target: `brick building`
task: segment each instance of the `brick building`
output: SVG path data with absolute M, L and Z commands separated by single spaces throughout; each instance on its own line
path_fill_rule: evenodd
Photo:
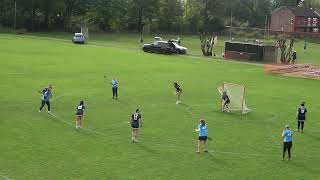
M 315 10 L 309 8 L 297 7 L 280 7 L 272 12 L 271 17 L 271 21 L 270 28 L 272 32 L 283 32 L 293 34 L 297 36 L 299 36 L 320 37 L 320 13 Z

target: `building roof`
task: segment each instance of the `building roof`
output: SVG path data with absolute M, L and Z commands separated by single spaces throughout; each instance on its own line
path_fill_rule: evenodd
M 320 19 L 320 12 L 312 9 L 311 8 L 299 7 L 287 7 L 283 6 L 283 7 L 278 8 L 273 11 L 272 13 L 274 13 L 281 10 L 290 10 L 295 16 L 306 17 L 319 17 Z

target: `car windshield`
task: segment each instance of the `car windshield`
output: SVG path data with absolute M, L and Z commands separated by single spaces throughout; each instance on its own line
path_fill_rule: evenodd
M 80 34 L 77 34 L 74 36 L 79 38 L 84 36 Z
M 175 47 L 181 47 L 179 45 L 174 42 L 171 43 L 174 44 Z

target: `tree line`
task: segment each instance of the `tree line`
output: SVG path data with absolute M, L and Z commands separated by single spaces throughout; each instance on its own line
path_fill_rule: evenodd
M 300 0 L 0 0 L 0 27 L 23 29 L 30 31 L 63 30 L 70 31 L 82 27 L 88 27 L 93 30 L 102 31 L 121 31 L 154 32 L 188 33 L 209 32 L 216 32 L 223 31 L 227 25 L 230 25 L 232 18 L 232 23 L 236 26 L 264 28 L 266 23 L 266 19 L 270 19 L 271 12 L 276 8 L 283 6 L 297 6 Z M 320 8 L 320 0 L 301 0 L 302 5 L 306 7 Z

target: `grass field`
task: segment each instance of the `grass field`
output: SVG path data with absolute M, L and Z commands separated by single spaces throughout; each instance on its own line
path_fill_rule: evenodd
M 24 38 L 0 33 L 0 179 L 172 179 L 305 179 L 309 180 L 320 179 L 319 130 L 320 106 L 319 81 L 265 75 L 262 66 L 236 63 L 219 60 L 211 60 L 190 56 L 168 56 L 144 53 L 135 48 L 133 40 L 126 44 L 120 40 L 112 40 L 104 43 L 103 38 L 87 45 L 75 45 L 58 40 L 53 40 Z M 223 82 L 232 82 L 246 85 L 246 103 L 253 111 L 243 117 L 238 114 L 227 114 L 219 112 L 219 95 L 216 88 Z M 294 133 L 293 159 L 289 162 L 281 160 L 282 140 L 281 133 L 285 124 L 290 124 L 293 130 L 296 126 L 295 113 L 300 101 L 306 101 L 309 113 L 304 134 Z M 209 154 L 195 154 L 197 135 L 193 130 L 197 125 L 200 117 L 206 119 L 209 129 L 209 135 L 215 139 L 209 145 Z M 137 108 L 141 109 L 145 126 L 140 129 L 139 143 L 133 145 L 130 141 L 129 115 Z M 55 116 L 48 115 L 45 111 L 38 113 L 41 95 L 36 92 L 49 84 L 53 84 L 52 112 Z M 86 101 L 88 106 L 84 118 L 84 130 L 76 131 L 74 126 L 75 108 L 80 100 Z M 103 75 L 110 78 L 117 77 L 119 81 L 119 101 L 112 100 L 110 87 L 104 83 Z M 178 81 L 183 87 L 183 104 L 176 105 L 172 81 Z M 319 57 L 319 45 L 313 44 L 309 49 L 317 54 L 312 59 Z M 195 37 L 190 43 L 197 42 Z M 60 39 L 67 39 L 64 34 Z
M 110 47 L 125 49 L 135 50 L 139 49 L 139 41 L 140 35 L 129 33 L 131 34 L 117 33 L 91 33 L 90 36 L 89 44 Z M 305 63 L 320 64 L 320 50 L 319 52 L 320 43 L 310 42 L 300 39 L 295 39 L 294 51 L 296 49 L 298 56 L 297 63 Z M 200 48 L 200 43 L 199 36 L 193 35 L 182 35 L 181 37 L 182 45 L 187 47 L 190 55 L 197 56 L 202 56 Z M 54 32 L 47 32 L 43 33 L 28 33 L 24 35 L 31 36 L 42 37 L 49 38 L 57 38 L 54 40 L 62 40 L 70 42 L 73 35 L 74 34 L 61 32 L 60 33 Z M 218 39 L 218 44 L 214 48 L 214 52 L 218 57 L 213 59 L 219 59 L 224 51 L 224 47 L 225 41 L 229 40 L 229 37 L 219 36 Z M 153 42 L 153 36 L 161 36 L 165 40 L 171 39 L 175 39 L 179 36 L 175 35 L 156 34 L 154 35 L 144 35 L 144 42 L 149 43 Z M 274 44 L 276 40 L 272 39 L 267 39 L 268 44 Z M 308 46 L 307 51 L 303 51 L 303 47 L 306 41 Z M 244 40 L 244 37 L 235 37 L 235 40 Z M 280 58 L 280 55 L 277 57 Z

